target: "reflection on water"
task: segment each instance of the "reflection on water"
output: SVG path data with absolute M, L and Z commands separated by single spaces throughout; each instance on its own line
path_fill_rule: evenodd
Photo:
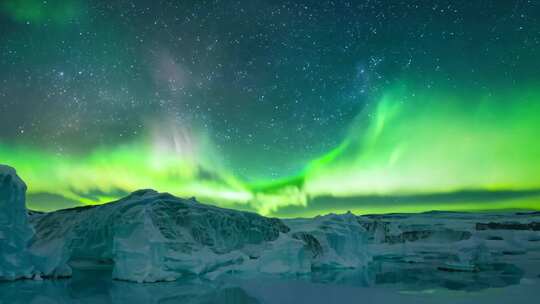
M 74 272 L 73 278 L 67 279 L 38 281 L 24 280 L 0 283 L 0 303 L 33 303 L 37 304 L 60 303 L 128 303 L 132 304 L 145 303 L 158 303 L 162 304 L 171 303 L 201 303 L 229 303 L 252 304 L 259 303 L 256 299 L 248 295 L 242 288 L 232 285 L 226 285 L 221 282 L 210 282 L 193 279 L 185 281 L 139 284 L 114 280 L 110 280 L 111 270 L 80 270 Z
M 305 276 L 241 278 L 237 276 L 210 281 L 193 278 L 183 281 L 141 284 L 111 280 L 111 269 L 89 270 L 75 270 L 71 279 L 35 281 L 26 280 L 0 283 L 0 304 L 23 303 L 41 304 L 58 303 L 128 303 L 132 304 L 145 303 L 194 303 L 237 303 L 242 304 L 263 303 L 259 298 L 270 294 L 275 298 L 275 293 L 281 293 L 278 299 L 294 299 L 301 288 L 305 290 L 322 290 L 335 291 L 336 286 L 360 288 L 365 287 L 386 287 L 404 288 L 408 290 L 438 288 L 457 290 L 475 291 L 491 287 L 503 287 L 519 283 L 523 272 L 514 266 L 507 264 L 486 265 L 478 272 L 449 272 L 432 269 L 416 264 L 402 263 L 378 262 L 368 268 L 351 270 L 319 270 Z
M 511 264 L 499 263 L 479 265 L 479 271 L 471 272 L 455 272 L 439 270 L 435 267 L 427 267 L 422 263 L 416 263 L 380 261 L 371 264 L 369 268 L 342 270 L 327 270 L 315 271 L 308 276 L 301 278 L 310 282 L 319 283 L 328 283 L 352 286 L 372 287 L 392 285 L 398 285 L 409 290 L 435 288 L 441 288 L 453 290 L 478 291 L 483 289 L 497 287 L 505 287 L 519 283 L 524 273 L 521 269 Z
M 410 289 L 444 288 L 453 290 L 476 291 L 482 290 L 487 288 L 504 287 L 511 285 L 518 284 L 523 276 L 524 272 L 515 266 L 510 264 L 500 263 L 494 264 L 479 265 L 479 271 L 475 272 L 456 272 L 436 270 L 424 267 L 417 264 L 407 264 L 398 266 L 379 264 L 379 270 L 375 272 L 375 284 L 379 285 L 386 284 L 400 284 Z

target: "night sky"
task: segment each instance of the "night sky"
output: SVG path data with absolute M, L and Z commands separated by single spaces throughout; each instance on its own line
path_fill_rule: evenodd
M 351 210 L 356 213 L 440 210 L 540 209 L 540 2 L 533 1 L 207 1 L 4 0 L 0 2 L 0 162 L 16 167 L 29 186 L 28 204 L 32 209 L 45 210 L 108 202 L 139 188 L 153 188 L 223 206 L 281 216 L 300 216 Z

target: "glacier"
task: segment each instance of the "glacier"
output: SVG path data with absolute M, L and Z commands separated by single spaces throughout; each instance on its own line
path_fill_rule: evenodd
M 532 277 L 527 271 L 540 271 L 540 267 L 534 261 L 540 260 L 540 212 L 518 213 L 505 212 L 493 213 L 430 212 L 418 214 L 355 215 L 351 213 L 322 215 L 314 218 L 277 219 L 248 212 L 226 209 L 200 203 L 195 198 L 185 199 L 148 189 L 136 191 L 117 201 L 98 206 L 87 206 L 44 213 L 27 211 L 25 207 L 25 185 L 12 168 L 0 165 L 0 280 L 31 279 L 72 276 L 72 268 L 108 268 L 113 279 L 139 283 L 183 280 L 193 278 L 214 281 L 230 276 L 247 277 L 287 276 L 309 278 L 314 282 L 351 282 L 367 286 L 383 284 L 414 284 L 425 287 L 474 290 L 518 284 L 525 277 Z

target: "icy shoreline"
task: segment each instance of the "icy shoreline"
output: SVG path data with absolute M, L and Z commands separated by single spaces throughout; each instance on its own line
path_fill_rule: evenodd
M 332 275 L 342 276 L 354 269 L 360 269 L 365 280 L 386 283 L 409 281 L 453 289 L 467 288 L 471 290 L 517 284 L 524 275 L 524 264 L 529 262 L 528 254 L 540 253 L 539 213 L 480 213 L 432 212 L 417 214 L 397 214 L 358 216 L 348 213 L 339 215 L 333 214 L 307 219 L 286 219 L 268 218 L 252 213 L 220 208 L 199 203 L 194 199 L 187 200 L 151 190 L 139 190 L 120 200 L 101 206 L 69 209 L 48 213 L 30 213 L 29 217 L 24 206 L 25 186 L 13 169 L 3 166 L 0 173 L 0 280 L 11 280 L 24 278 L 63 277 L 72 275 L 70 265 L 83 262 L 92 267 L 107 265 L 112 267 L 111 278 L 141 283 L 148 282 L 173 281 L 192 277 L 213 280 L 232 275 L 300 275 L 311 274 L 317 277 Z M 459 283 L 459 277 L 467 279 Z

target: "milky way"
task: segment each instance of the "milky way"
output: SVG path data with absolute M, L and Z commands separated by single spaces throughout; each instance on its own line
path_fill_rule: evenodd
M 530 1 L 485 2 L 467 1 L 298 1 L 161 1 L 5 0 L 0 5 L 0 162 L 16 167 L 29 186 L 29 207 L 44 210 L 108 202 L 139 188 L 153 188 L 229 207 L 283 216 L 310 215 L 351 210 L 359 213 L 433 210 L 475 210 L 509 208 L 540 208 L 540 145 L 537 139 L 540 129 L 540 4 Z

